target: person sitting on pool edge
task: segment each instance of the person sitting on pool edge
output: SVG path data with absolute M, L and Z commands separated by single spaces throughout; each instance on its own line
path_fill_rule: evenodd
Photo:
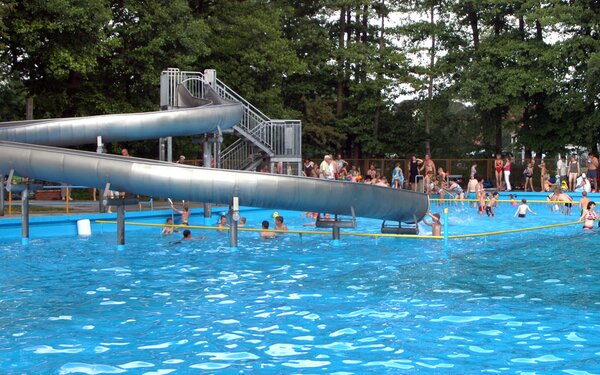
M 276 233 L 268 230 L 269 228 L 269 221 L 265 220 L 262 223 L 262 230 L 260 233 L 261 238 L 264 239 L 272 239 L 276 237 Z
M 162 231 L 162 235 L 170 235 L 176 232 L 179 233 L 179 231 L 178 229 L 173 227 L 173 219 L 171 218 L 167 218 L 166 220 L 166 224 L 163 228 Z
M 191 232 L 189 229 L 185 229 L 183 232 L 183 236 L 182 241 L 192 241 L 203 240 L 204 238 L 204 236 L 198 237 L 193 237 L 191 236 Z

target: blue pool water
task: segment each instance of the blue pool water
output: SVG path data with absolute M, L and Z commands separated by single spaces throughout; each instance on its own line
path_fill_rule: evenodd
M 89 239 L 63 238 L 33 239 L 28 248 L 13 240 L 0 242 L 0 311 L 0 372 L 8 374 L 155 374 L 207 372 L 232 373 L 334 373 L 338 374 L 427 373 L 539 373 L 600 374 L 600 251 L 598 232 L 584 234 L 579 225 L 533 232 L 450 241 L 450 256 L 445 258 L 442 241 L 343 237 L 340 246 L 332 246 L 330 237 L 288 234 L 271 241 L 261 241 L 256 233 L 240 233 L 240 250 L 231 253 L 226 233 L 192 231 L 208 237 L 204 241 L 175 244 L 175 237 L 161 238 L 155 229 L 127 233 L 127 249 L 116 252 L 115 233 L 96 233 Z M 503 205 L 492 220 L 464 207 L 450 207 L 450 228 L 454 235 L 575 220 L 552 213 L 543 205 L 531 205 L 540 214 L 520 220 L 512 217 L 514 209 Z M 310 229 L 299 213 L 281 211 L 291 229 Z M 358 231 L 378 232 L 380 221 L 360 219 Z M 247 214 L 251 227 L 270 216 L 272 211 L 259 211 Z

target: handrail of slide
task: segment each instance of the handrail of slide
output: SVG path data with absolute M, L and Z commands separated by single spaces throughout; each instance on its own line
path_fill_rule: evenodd
M 356 216 L 405 222 L 413 222 L 422 219 L 430 206 L 427 195 L 404 190 L 342 181 L 330 181 L 312 178 L 206 168 L 135 158 L 11 142 L 0 142 L 0 170 L 6 171 L 13 169 L 17 174 L 43 180 L 56 181 L 99 188 L 104 188 L 107 182 L 116 190 L 158 197 L 169 197 L 175 199 L 230 204 L 233 196 L 239 197 L 240 202 L 247 206 L 327 213 L 342 215 L 352 215 L 353 208 Z

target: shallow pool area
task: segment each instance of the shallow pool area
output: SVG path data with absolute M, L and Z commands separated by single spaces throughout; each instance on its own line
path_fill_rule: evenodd
M 339 246 L 332 246 L 331 235 L 285 234 L 266 242 L 257 233 L 239 232 L 239 251 L 231 252 L 227 232 L 192 230 L 194 236 L 206 236 L 205 240 L 178 243 L 179 235 L 161 237 L 159 228 L 146 228 L 127 232 L 125 251 L 117 251 L 114 229 L 108 225 L 88 238 L 33 238 L 27 248 L 16 240 L 0 240 L 1 298 L 0 368 L 2 373 L 115 374 L 155 374 L 207 372 L 240 373 L 326 373 L 330 374 L 467 373 L 539 373 L 600 374 L 600 249 L 597 229 L 585 234 L 579 224 L 543 230 L 451 240 L 447 255 L 441 240 L 382 238 L 343 236 Z M 552 211 L 544 204 L 531 204 L 538 215 L 514 219 L 515 208 L 504 202 L 491 219 L 464 205 L 431 206 L 433 213 L 449 207 L 449 228 L 453 234 L 478 233 L 574 221 L 578 215 L 568 217 Z M 291 230 L 322 230 L 307 225 L 311 221 L 298 212 L 280 211 Z M 246 212 L 250 227 L 271 219 L 273 210 Z M 378 233 L 382 221 L 359 218 L 357 232 Z

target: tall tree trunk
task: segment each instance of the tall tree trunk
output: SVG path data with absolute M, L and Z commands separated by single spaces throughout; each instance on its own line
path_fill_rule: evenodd
M 425 135 L 426 133 L 425 145 L 426 153 L 430 155 L 431 149 L 431 143 L 430 132 L 431 128 L 432 114 L 434 74 L 435 59 L 436 45 L 436 34 L 433 30 L 435 21 L 435 6 L 436 5 L 432 4 L 430 10 L 430 24 L 432 29 L 431 40 L 430 58 L 429 71 L 428 94 L 428 101 L 426 110 L 425 127 Z
M 480 38 L 478 24 L 479 18 L 477 13 L 474 7 L 472 2 L 467 3 L 467 16 L 472 32 L 472 38 L 475 51 L 479 49 L 480 42 Z
M 345 61 L 341 56 L 338 60 L 338 79 L 336 85 L 336 92 L 337 96 L 336 101 L 336 113 L 339 119 L 342 115 L 344 110 L 344 97 L 345 65 Z M 346 11 L 344 6 L 340 10 L 340 28 L 338 42 L 338 48 L 341 50 L 345 48 L 346 24 Z
M 384 38 L 385 28 L 385 18 L 386 12 L 384 11 L 385 5 L 385 1 L 383 0 L 381 2 L 380 34 L 379 41 L 379 68 L 382 69 L 381 65 L 383 61 L 383 56 L 385 44 Z M 376 140 L 378 139 L 379 128 L 381 112 L 381 92 L 378 88 L 377 97 L 378 99 L 375 110 L 373 126 L 373 135 Z M 377 74 L 378 81 L 381 82 L 382 77 L 381 70 Z

